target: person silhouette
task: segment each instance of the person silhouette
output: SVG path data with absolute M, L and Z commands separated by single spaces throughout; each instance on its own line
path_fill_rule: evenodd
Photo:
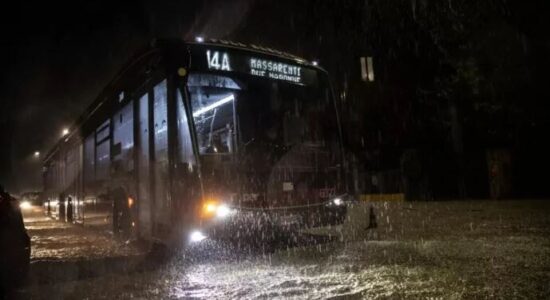
M 220 135 L 216 134 L 212 136 L 212 140 L 210 145 L 207 149 L 207 153 L 225 153 L 229 152 L 229 148 L 227 147 L 226 143 L 223 142 Z
M 72 223 L 73 221 L 73 203 L 71 195 L 70 197 L 69 195 L 68 200 L 66 212 L 66 216 L 67 222 Z

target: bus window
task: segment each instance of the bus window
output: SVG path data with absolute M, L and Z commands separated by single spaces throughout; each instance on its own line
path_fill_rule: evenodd
M 120 160 L 123 170 L 128 171 L 133 169 L 132 151 L 134 146 L 133 115 L 133 101 L 128 102 L 121 110 L 114 115 L 113 120 L 113 149 L 118 149 L 117 153 L 113 153 L 113 160 Z
M 74 146 L 68 150 L 66 154 L 66 158 L 65 159 L 66 163 L 65 168 L 66 166 L 66 183 L 70 183 L 74 182 L 78 173 L 78 165 L 77 161 L 78 157 L 77 158 L 78 152 L 78 146 Z
M 236 112 L 235 113 L 236 90 L 241 89 L 231 78 L 214 75 L 197 74 L 190 76 L 188 84 L 191 100 L 191 105 L 193 109 L 193 116 L 197 134 L 200 154 L 226 154 L 234 152 L 235 144 Z
M 138 113 L 139 117 L 139 121 L 138 125 L 139 129 L 139 138 L 136 147 L 138 154 L 138 172 L 139 188 L 138 192 L 139 214 L 139 223 L 141 234 L 147 237 L 151 236 L 152 205 L 151 194 L 150 166 L 149 127 L 149 94 L 147 93 L 139 98 L 139 108 Z
M 109 137 L 110 132 L 109 131 L 110 120 L 108 120 L 105 122 L 97 128 L 96 133 L 96 144 L 98 144 L 102 142 Z
M 84 171 L 83 176 L 84 174 L 84 183 L 92 183 L 95 179 L 95 147 L 94 132 L 85 138 L 84 145 L 84 160 L 83 165 Z
M 109 129 L 110 121 L 108 120 L 100 126 L 99 126 L 96 132 L 96 147 L 95 151 L 96 167 L 95 180 L 103 180 L 108 179 L 109 175 L 110 161 L 110 142 Z
M 167 160 L 167 149 L 168 145 L 167 136 L 167 91 L 166 80 L 165 80 L 158 84 L 154 88 L 154 133 L 155 155 L 155 159 L 158 161 Z
M 153 106 L 154 154 L 154 179 L 155 219 L 157 223 L 153 226 L 159 235 L 167 229 L 166 225 L 170 222 L 171 204 L 168 192 L 169 188 L 168 165 L 168 136 L 167 113 L 167 82 L 164 80 L 156 85 L 153 90 L 154 98 Z
M 189 170 L 192 171 L 196 163 L 195 162 L 192 143 L 188 121 L 185 109 L 183 103 L 182 95 L 180 91 L 178 91 L 177 96 L 177 114 L 178 136 L 178 154 L 180 162 L 186 164 Z
M 107 140 L 96 146 L 96 180 L 103 180 L 109 178 L 110 156 L 110 148 L 109 141 Z

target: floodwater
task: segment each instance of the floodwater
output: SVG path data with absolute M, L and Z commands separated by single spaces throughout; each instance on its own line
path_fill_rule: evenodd
M 550 298 L 550 201 L 520 200 L 514 201 L 498 201 L 361 203 L 350 206 L 349 218 L 343 226 L 325 230 L 336 237 L 333 241 L 279 249 L 268 253 L 239 253 L 233 250 L 225 251 L 224 245 L 214 242 L 178 255 L 155 268 L 135 271 L 106 273 L 99 276 L 64 278 L 59 281 L 32 284 L 20 293 L 22 298 L 41 299 L 237 299 L 245 298 L 260 299 L 294 298 L 299 299 L 386 299 L 417 298 L 450 299 L 495 298 Z M 367 231 L 368 213 L 371 205 L 377 216 L 378 229 Z M 40 254 L 32 259 L 40 262 Z
M 72 225 L 51 219 L 43 214 L 41 209 L 35 207 L 30 211 L 24 211 L 24 216 L 25 226 L 31 239 L 31 256 L 34 261 L 41 260 L 73 260 L 89 259 L 122 256 L 136 255 L 142 252 L 136 245 L 114 240 L 111 237 L 109 233 L 78 226 Z

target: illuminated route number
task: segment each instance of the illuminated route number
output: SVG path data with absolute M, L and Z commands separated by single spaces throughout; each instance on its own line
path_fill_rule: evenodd
M 223 52 L 221 53 L 218 51 L 213 51 L 207 50 L 206 55 L 207 53 L 207 60 L 208 68 L 211 69 L 227 71 L 231 71 L 230 63 L 228 54 Z

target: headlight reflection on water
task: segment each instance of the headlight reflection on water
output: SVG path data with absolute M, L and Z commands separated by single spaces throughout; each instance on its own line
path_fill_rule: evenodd
M 171 293 L 174 298 L 203 298 L 207 299 L 220 298 L 263 298 L 272 299 L 303 298 L 322 299 L 334 297 L 341 297 L 362 298 L 370 292 L 373 296 L 381 294 L 391 298 L 394 294 L 398 283 L 391 279 L 392 272 L 383 267 L 375 267 L 362 269 L 352 265 L 327 265 L 303 264 L 298 262 L 277 264 L 275 265 L 265 262 L 253 260 L 239 263 L 218 261 L 198 264 L 193 266 L 174 278 L 171 287 Z

